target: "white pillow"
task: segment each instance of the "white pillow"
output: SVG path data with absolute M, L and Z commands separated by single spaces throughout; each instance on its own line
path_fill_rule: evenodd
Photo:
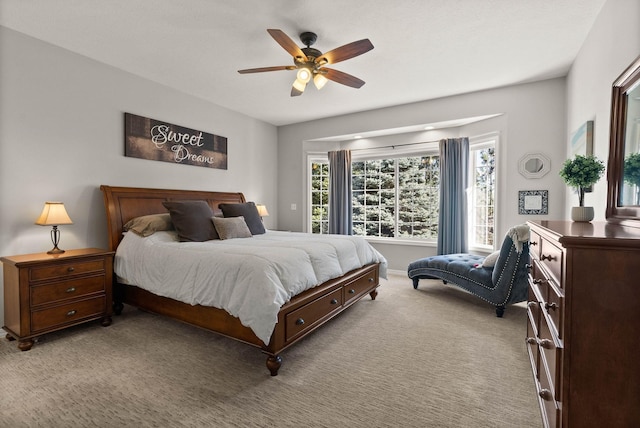
M 482 264 L 483 267 L 494 267 L 495 264 L 500 254 L 500 251 L 495 251 L 489 255 L 485 258 Z

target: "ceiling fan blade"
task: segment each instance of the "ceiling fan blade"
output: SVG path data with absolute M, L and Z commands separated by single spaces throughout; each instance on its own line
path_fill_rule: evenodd
M 322 65 L 323 63 L 334 64 L 363 54 L 373 49 L 374 47 L 368 39 L 363 39 L 342 46 L 325 53 L 316 59 L 316 63 Z
M 282 31 L 278 29 L 267 29 L 268 33 L 273 37 L 275 41 L 279 44 L 290 54 L 294 57 L 300 57 L 304 61 L 308 61 L 306 56 L 298 45 L 288 36 Z
M 323 75 L 328 79 L 341 84 L 355 88 L 361 88 L 365 83 L 364 81 L 356 77 L 351 75 L 334 69 L 326 68 L 321 69 Z
M 243 74 L 253 73 L 268 72 L 272 71 L 289 70 L 293 70 L 297 68 L 294 66 L 274 66 L 272 67 L 265 67 L 248 69 L 238 70 L 238 73 Z

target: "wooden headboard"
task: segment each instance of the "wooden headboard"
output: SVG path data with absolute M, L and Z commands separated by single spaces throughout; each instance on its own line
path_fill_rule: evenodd
M 245 199 L 243 193 L 183 190 L 167 189 L 157 189 L 126 187 L 114 187 L 106 185 L 101 185 L 106 210 L 109 242 L 109 249 L 115 251 L 122 238 L 123 225 L 131 219 L 139 216 L 169 212 L 161 203 L 170 200 L 205 200 L 211 207 L 215 214 L 220 214 L 219 203 L 244 203 Z

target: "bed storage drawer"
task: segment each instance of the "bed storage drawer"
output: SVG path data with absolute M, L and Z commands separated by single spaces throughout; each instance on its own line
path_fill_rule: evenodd
M 363 295 L 372 291 L 372 287 L 375 287 L 377 283 L 378 285 L 377 270 L 372 268 L 362 276 L 349 283 L 344 286 L 344 304 L 347 305 L 353 302 Z
M 320 324 L 322 320 L 341 308 L 343 304 L 342 295 L 342 288 L 339 288 L 287 314 L 285 319 L 286 331 L 286 341 L 294 339 L 302 333 Z

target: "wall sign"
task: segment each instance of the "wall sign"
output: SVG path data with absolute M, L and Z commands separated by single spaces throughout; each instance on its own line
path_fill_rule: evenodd
M 227 169 L 227 138 L 220 136 L 128 113 L 125 113 L 125 156 L 160 161 L 185 164 L 220 169 Z

